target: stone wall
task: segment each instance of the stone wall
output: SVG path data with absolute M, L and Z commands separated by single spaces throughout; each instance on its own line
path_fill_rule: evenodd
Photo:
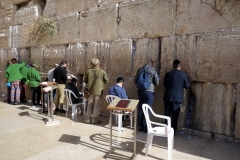
M 184 101 L 179 121 L 179 126 L 184 128 L 189 109 L 189 99 L 194 93 L 195 99 L 191 115 L 188 119 L 190 127 L 196 130 L 231 137 L 240 138 L 240 107 L 238 83 L 240 78 L 238 61 L 240 57 L 240 0 L 234 0 L 223 1 L 218 0 L 111 0 L 0 0 L 0 71 L 0 94 L 7 94 L 4 79 L 6 61 L 14 57 L 32 63 L 38 63 L 43 80 L 47 72 L 55 63 L 59 63 L 63 58 L 69 62 L 68 72 L 78 76 L 83 75 L 90 66 L 90 62 L 93 57 L 98 57 L 101 61 L 101 66 L 107 73 L 110 79 L 110 83 L 106 85 L 105 96 L 109 87 L 114 84 L 117 77 L 122 75 L 125 79 L 125 87 L 130 98 L 137 99 L 137 90 L 133 82 L 134 77 L 137 69 L 145 64 L 148 59 L 154 60 L 156 69 L 163 80 L 166 72 L 171 70 L 173 60 L 177 58 L 182 62 L 184 72 L 186 72 L 192 85 L 191 90 L 185 91 Z M 51 17 L 57 21 L 59 28 L 58 35 L 54 37 L 48 36 L 42 37 L 38 42 L 28 43 L 28 33 L 35 20 L 42 15 Z M 155 91 L 154 112 L 164 114 L 163 100 L 164 87 L 161 80 L 160 84 Z M 102 111 L 107 113 L 105 99 L 102 99 Z

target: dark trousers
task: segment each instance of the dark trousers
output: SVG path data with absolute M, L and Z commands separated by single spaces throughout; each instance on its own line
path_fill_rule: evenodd
M 179 115 L 180 107 L 180 103 L 168 101 L 166 101 L 164 102 L 165 112 L 165 116 L 167 116 L 171 117 L 171 126 L 174 130 L 175 133 L 177 129 L 177 124 Z M 166 125 L 167 124 L 167 120 L 165 120 Z
M 27 85 L 23 83 L 21 84 L 21 88 L 20 101 L 22 102 L 26 101 L 26 95 Z
M 35 98 L 37 93 L 37 104 L 40 104 L 41 95 L 41 91 L 40 86 L 37 87 L 31 87 L 32 97 L 32 104 L 35 105 L 36 105 L 36 99 Z
M 11 101 L 11 87 L 7 87 L 7 100 L 9 104 Z
M 152 107 L 154 99 L 154 92 L 147 91 L 141 90 L 138 89 L 138 96 L 139 100 L 138 107 L 138 125 L 139 129 L 147 130 L 147 126 L 144 114 L 142 108 L 142 104 L 147 104 L 151 107 Z

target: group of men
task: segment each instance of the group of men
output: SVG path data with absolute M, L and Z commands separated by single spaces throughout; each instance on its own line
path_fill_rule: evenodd
M 8 64 L 6 70 L 6 82 L 10 83 L 10 95 L 9 102 L 13 104 L 18 104 L 20 101 L 20 96 L 23 103 L 26 99 L 26 85 L 31 86 L 32 96 L 32 105 L 40 105 L 40 99 L 41 93 L 39 85 L 41 81 L 40 75 L 36 69 L 39 68 L 34 64 L 27 67 L 25 63 L 17 64 L 17 59 L 12 59 Z M 165 116 L 171 116 L 171 125 L 176 133 L 177 127 L 177 123 L 181 104 L 183 101 L 183 88 L 188 89 L 190 86 L 186 74 L 181 71 L 181 65 L 179 60 L 173 60 L 173 69 L 169 72 L 165 74 L 164 81 L 165 91 L 163 99 L 164 100 Z M 91 59 L 91 66 L 86 73 L 83 80 L 87 85 L 87 89 L 89 94 L 87 112 L 85 123 L 91 123 L 96 124 L 101 122 L 99 119 L 100 105 L 103 93 L 104 85 L 109 82 L 108 76 L 104 70 L 100 68 L 100 61 L 96 58 Z M 147 104 L 152 107 L 154 100 L 154 90 L 155 86 L 159 85 L 159 77 L 154 67 L 154 62 L 150 59 L 148 63 L 138 69 L 134 81 L 138 88 L 138 97 L 139 101 L 138 108 L 138 130 L 140 131 L 147 132 L 147 125 L 142 108 L 142 104 Z M 48 72 L 48 81 L 56 81 L 56 94 L 55 103 L 56 107 L 54 111 L 63 113 L 67 112 L 63 109 L 64 93 L 64 88 L 69 89 L 73 91 L 78 98 L 72 97 L 74 103 L 79 103 L 81 95 L 76 88 L 77 82 L 77 78 L 72 78 L 71 83 L 66 84 L 68 79 L 66 67 L 67 67 L 67 60 L 62 60 L 59 65 L 55 64 L 53 69 Z M 128 99 L 126 91 L 123 87 L 124 79 L 118 76 L 116 85 L 109 87 L 108 94 L 117 96 L 123 99 Z M 147 78 L 149 82 L 148 88 L 142 88 L 138 87 L 139 80 L 141 79 L 143 73 L 147 74 Z M 35 94 L 37 94 L 37 101 L 36 103 Z M 22 92 L 20 93 L 20 86 Z
M 21 103 L 27 102 L 26 97 L 26 88 L 28 84 L 31 88 L 32 96 L 32 104 L 35 105 L 40 105 L 41 92 L 40 89 L 39 84 L 41 80 L 39 73 L 37 70 L 38 66 L 34 64 L 28 65 L 27 66 L 25 62 L 23 62 L 19 64 L 17 63 L 17 59 L 13 58 L 12 60 L 7 61 L 6 71 L 5 74 L 7 86 L 8 94 L 8 100 L 7 98 L 8 103 L 15 105 L 17 105 Z M 37 99 L 36 97 L 37 94 Z
M 181 69 L 181 65 L 179 60 L 173 60 L 173 69 L 165 74 L 164 81 L 165 91 L 163 99 L 164 103 L 165 115 L 171 117 L 171 125 L 176 133 L 177 128 L 177 124 L 180 108 L 180 106 L 183 101 L 184 88 L 188 89 L 190 86 L 187 76 L 184 72 L 180 71 Z M 104 84 L 109 81 L 106 72 L 99 67 L 99 61 L 96 57 L 91 61 L 92 67 L 87 72 L 85 76 L 84 81 L 88 86 L 88 90 L 90 94 L 88 101 L 89 102 L 87 110 L 87 117 L 84 122 L 87 123 L 99 123 L 101 122 L 98 117 L 100 110 L 100 104 L 104 86 Z M 143 112 L 142 108 L 142 104 L 147 104 L 152 107 L 154 100 L 154 90 L 155 86 L 159 85 L 159 77 L 154 67 L 154 62 L 150 59 L 148 63 L 138 69 L 136 75 L 133 82 L 137 85 L 142 73 L 147 73 L 147 77 L 150 83 L 146 89 L 138 88 L 138 97 L 139 101 L 138 108 L 138 130 L 140 131 L 147 132 L 147 126 L 145 118 Z M 118 76 L 116 85 L 109 87 L 108 94 L 117 96 L 123 99 L 128 99 L 126 91 L 123 87 L 124 79 Z M 93 109 L 93 113 L 91 117 L 91 115 Z

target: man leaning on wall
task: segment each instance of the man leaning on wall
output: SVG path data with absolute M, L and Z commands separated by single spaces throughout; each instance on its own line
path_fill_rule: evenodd
M 87 85 L 90 96 L 89 95 L 88 101 L 87 116 L 84 122 L 87 123 L 91 123 L 95 124 L 100 123 L 102 122 L 98 119 L 100 110 L 101 109 L 100 106 L 102 96 L 104 87 L 104 84 L 109 82 L 109 80 L 105 71 L 100 68 L 99 63 L 100 63 L 98 59 L 97 58 L 93 58 L 91 62 L 92 67 L 89 69 L 88 70 L 84 78 L 84 81 Z M 91 116 L 92 113 L 92 118 Z
M 67 72 L 66 68 L 67 66 L 67 62 L 66 60 L 62 60 L 59 65 L 54 71 L 54 76 L 57 88 L 56 89 L 56 93 L 57 95 L 55 100 L 55 104 L 56 106 L 55 111 L 57 111 L 61 113 L 66 113 L 66 112 L 64 109 L 63 111 L 64 94 L 65 85 L 67 81 L 68 77 L 67 76 Z
M 180 71 L 181 69 L 181 65 L 179 60 L 174 60 L 173 63 L 173 69 L 165 74 L 164 81 L 163 83 L 165 87 L 165 91 L 163 101 L 164 99 L 165 115 L 170 117 L 171 114 L 171 125 L 174 130 L 174 133 L 176 133 L 177 128 L 178 116 L 179 118 L 180 105 L 183 101 L 184 88 L 187 89 L 191 86 L 190 85 L 187 76 L 184 72 Z M 164 122 L 167 124 L 167 121 Z

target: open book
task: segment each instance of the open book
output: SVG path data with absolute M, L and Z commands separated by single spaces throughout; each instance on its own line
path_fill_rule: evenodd
M 126 108 L 127 108 L 130 102 L 130 100 L 120 100 L 115 107 Z

